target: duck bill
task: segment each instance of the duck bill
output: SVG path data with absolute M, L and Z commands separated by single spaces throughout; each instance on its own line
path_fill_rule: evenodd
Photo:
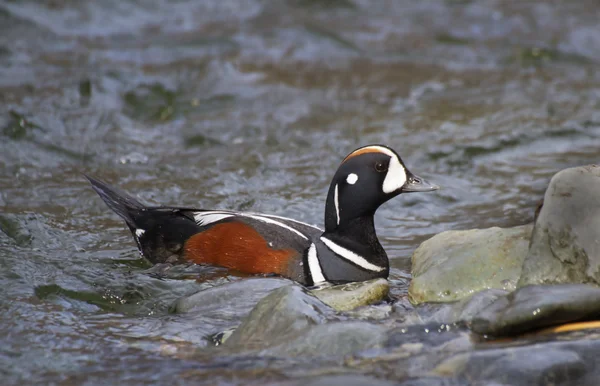
M 406 183 L 402 186 L 402 193 L 421 192 L 427 192 L 434 191 L 440 189 L 438 185 L 431 183 L 424 179 L 416 175 L 410 175 L 407 179 Z

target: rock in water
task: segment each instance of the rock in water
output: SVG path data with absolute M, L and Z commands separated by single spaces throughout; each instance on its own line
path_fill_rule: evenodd
M 560 285 L 540 285 L 523 287 L 510 294 L 499 298 L 482 311 L 472 320 L 471 328 L 474 332 L 485 335 L 500 336 L 523 333 L 530 330 L 584 319 L 600 315 L 600 288 L 591 285 L 577 284 L 564 284 Z
M 333 313 L 332 309 L 313 296 L 306 293 L 304 288 L 295 284 L 274 290 L 259 302 L 230 337 L 225 341 L 224 345 L 229 347 L 264 348 L 272 346 L 297 337 L 312 326 L 324 323 Z
M 343 357 L 362 350 L 375 348 L 381 346 L 385 340 L 387 329 L 386 327 L 367 322 L 357 321 L 347 321 L 329 323 L 313 326 L 294 339 L 286 340 L 278 345 L 267 348 L 266 353 L 275 356 L 291 356 L 326 357 L 329 359 Z
M 478 291 L 493 288 L 511 291 L 515 289 L 527 251 L 532 224 L 513 228 L 501 228 L 495 227 L 481 230 L 451 231 L 443 232 L 422 243 L 414 252 L 412 258 L 412 271 L 413 279 L 409 288 L 409 296 L 414 305 L 424 302 L 442 302 L 455 301 L 469 296 Z
M 279 278 L 248 278 L 203 290 L 191 295 L 180 298 L 171 306 L 171 312 L 179 313 L 198 312 L 206 313 L 209 312 L 215 312 L 221 314 L 249 312 L 254 305 L 272 291 L 283 286 L 287 286 L 293 283 L 291 280 Z
M 311 293 L 326 304 L 338 311 L 348 311 L 358 307 L 372 304 L 380 302 L 389 294 L 389 281 L 380 278 L 363 282 L 350 283 L 321 289 L 312 290 Z
M 600 284 L 600 166 L 590 165 L 562 170 L 553 177 L 545 194 L 543 205 L 536 221 L 532 236 L 530 248 L 523 265 L 522 275 L 518 283 L 519 287 L 531 284 L 572 283 L 592 283 Z

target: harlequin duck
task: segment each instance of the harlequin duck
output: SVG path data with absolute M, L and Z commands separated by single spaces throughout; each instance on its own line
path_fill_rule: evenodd
M 381 204 L 402 193 L 435 191 L 440 188 L 411 173 L 394 150 L 381 145 L 369 145 L 355 150 L 345 157 L 334 176 L 330 186 L 325 205 L 325 230 L 288 218 L 259 213 L 172 207 L 147 207 L 127 194 L 116 189 L 99 180 L 86 176 L 94 189 L 111 209 L 126 221 L 142 255 L 153 263 L 173 263 L 190 262 L 213 265 L 251 274 L 275 274 L 287 277 L 305 285 L 313 285 L 326 282 L 339 283 L 368 280 L 375 278 L 387 278 L 389 271 L 388 258 L 376 235 L 374 224 L 374 213 Z

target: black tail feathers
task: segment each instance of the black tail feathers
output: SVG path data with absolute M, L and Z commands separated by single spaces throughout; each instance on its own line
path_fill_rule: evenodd
M 84 174 L 84 175 L 90 182 L 93 188 L 108 206 L 111 209 L 126 221 L 129 226 L 134 229 L 137 228 L 135 218 L 137 214 L 146 208 L 144 205 L 128 194 L 116 188 L 112 187 L 104 182 Z

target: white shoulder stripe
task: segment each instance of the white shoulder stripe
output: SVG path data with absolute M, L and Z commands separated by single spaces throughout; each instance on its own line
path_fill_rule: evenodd
M 303 222 L 293 219 L 281 216 L 274 215 L 268 214 L 263 214 L 249 213 L 251 214 L 274 219 L 278 219 L 288 221 L 309 227 L 322 232 L 323 230 L 318 227 L 314 225 Z
M 348 261 L 366 270 L 378 272 L 385 270 L 385 268 L 373 264 L 368 261 L 362 257 L 351 251 L 345 248 L 340 246 L 332 241 L 324 237 L 321 237 L 320 240 L 332 251 L 339 256 Z
M 266 223 L 278 226 L 296 234 L 303 239 L 308 240 L 308 237 L 301 232 L 286 224 L 280 221 L 273 219 L 273 217 L 288 220 L 286 218 L 274 216 L 267 216 L 255 213 L 248 213 L 228 211 L 203 211 L 203 212 L 194 212 L 194 219 L 199 226 L 204 226 L 229 218 L 237 216 L 241 217 L 245 217 Z M 308 226 L 308 224 L 300 223 Z M 319 229 L 314 227 L 312 228 Z
M 260 215 L 256 214 L 250 215 L 240 214 L 244 216 L 257 220 L 267 223 L 279 226 L 288 230 L 296 234 L 302 238 L 308 241 L 308 237 L 301 232 L 279 221 Z
M 222 220 L 234 216 L 235 214 L 230 212 L 212 211 L 207 211 L 203 212 L 194 212 L 194 218 L 197 224 L 201 226 L 205 226 Z
M 316 247 L 312 242 L 308 250 L 307 257 L 310 275 L 311 275 L 314 286 L 320 283 L 327 282 L 324 276 L 318 259 Z

